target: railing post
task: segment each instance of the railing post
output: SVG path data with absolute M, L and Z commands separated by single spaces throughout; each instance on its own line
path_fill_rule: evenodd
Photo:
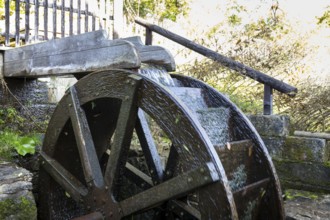
M 263 110 L 263 114 L 266 115 L 272 115 L 273 113 L 273 90 L 271 86 L 264 84 L 264 101 L 263 106 L 264 104 Z
M 150 29 L 146 27 L 146 34 L 145 45 L 152 45 L 152 30 L 150 30 Z

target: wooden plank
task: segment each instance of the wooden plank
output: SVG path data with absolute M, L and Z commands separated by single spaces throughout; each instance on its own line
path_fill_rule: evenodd
M 9 46 L 10 42 L 10 36 L 9 38 L 10 28 L 10 19 L 5 19 L 5 46 Z M 10 7 L 9 0 L 6 0 L 5 3 L 5 17 L 8 18 L 10 17 Z
M 81 32 L 81 0 L 78 0 L 78 10 L 77 14 L 78 12 L 77 25 L 77 33 L 80 34 Z
M 35 0 L 35 19 L 34 26 L 35 24 L 34 31 L 34 40 L 33 38 L 34 42 L 35 42 L 39 40 L 39 0 Z
M 73 0 L 70 0 L 70 4 L 69 19 L 69 25 L 70 23 L 69 28 L 69 34 L 70 36 L 73 35 Z
M 56 39 L 57 29 L 57 1 L 55 0 L 53 0 L 53 39 Z
M 44 34 L 45 40 L 48 40 L 48 0 L 45 0 L 44 3 Z
M 108 40 L 108 36 L 106 32 L 101 30 L 101 31 L 92 32 L 60 39 L 51 40 L 46 42 L 7 50 L 4 55 L 4 77 L 29 77 L 34 78 L 55 75 L 64 75 L 81 73 L 85 73 L 108 68 L 139 68 L 141 63 L 137 50 L 132 43 L 124 40 Z
M 20 1 L 15 1 L 15 46 L 18 47 L 20 43 Z
M 150 63 L 159 65 L 165 67 L 167 71 L 175 71 L 175 62 L 174 58 L 170 52 L 164 48 L 159 46 L 147 46 L 143 44 L 140 37 L 128 37 L 130 38 L 125 38 L 122 40 L 126 40 L 134 44 L 138 51 L 141 59 L 142 64 L 143 63 Z
M 29 41 L 30 27 L 30 23 L 29 19 L 30 15 L 30 0 L 26 0 L 25 9 L 25 43 L 27 44 Z
M 62 38 L 65 37 L 65 0 L 62 0 L 61 7 L 61 36 Z
M 88 20 L 89 15 L 87 14 L 89 14 L 88 9 L 89 4 L 88 6 L 88 0 L 85 0 L 85 32 L 88 32 L 88 24 L 89 20 L 88 22 L 89 18 Z

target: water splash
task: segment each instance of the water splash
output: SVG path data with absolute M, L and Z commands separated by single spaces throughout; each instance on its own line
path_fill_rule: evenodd
M 141 68 L 138 71 L 138 73 L 147 77 L 152 80 L 165 86 L 174 87 L 174 86 L 178 86 L 176 82 L 170 76 L 165 68 L 157 65 L 153 65 L 149 64 L 150 65 L 143 64 Z

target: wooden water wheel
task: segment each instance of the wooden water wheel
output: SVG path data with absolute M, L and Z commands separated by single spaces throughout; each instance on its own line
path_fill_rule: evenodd
M 83 78 L 70 88 L 58 105 L 50 121 L 41 152 L 39 203 L 39 219 L 213 219 L 285 219 L 278 179 L 266 148 L 253 127 L 244 115 L 223 95 L 198 80 L 178 75 L 172 75 L 182 85 L 178 88 L 166 87 L 143 76 L 127 70 L 109 70 L 93 73 Z M 168 140 L 168 153 L 160 152 L 151 122 L 155 124 L 161 135 Z

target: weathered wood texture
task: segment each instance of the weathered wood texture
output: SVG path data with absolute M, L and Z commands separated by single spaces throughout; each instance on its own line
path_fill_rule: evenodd
M 150 63 L 159 65 L 165 67 L 167 71 L 175 71 L 175 62 L 174 58 L 170 52 L 162 47 L 158 46 L 147 46 L 143 44 L 140 37 L 131 37 L 129 38 L 125 38 L 122 40 L 126 40 L 134 44 L 134 45 L 137 49 L 139 53 L 141 60 L 142 63 Z
M 35 44 L 9 50 L 4 53 L 4 77 L 38 77 L 54 75 L 61 75 L 73 73 L 84 73 L 112 67 L 121 68 L 136 68 L 140 66 L 140 59 L 134 46 L 129 42 L 121 40 L 116 40 L 110 41 L 105 31 L 97 31 L 61 39 L 51 40 L 43 43 Z
M 126 39 L 110 40 L 106 32 L 102 30 L 50 41 L 7 50 L 4 55 L 4 77 L 28 77 L 32 78 L 72 74 L 86 74 L 93 71 L 111 68 L 122 68 L 131 69 L 140 67 L 141 62 L 163 64 L 169 70 L 175 70 L 174 60 L 171 54 L 161 47 L 153 46 L 146 46 L 142 45 L 141 41 L 138 37 Z

